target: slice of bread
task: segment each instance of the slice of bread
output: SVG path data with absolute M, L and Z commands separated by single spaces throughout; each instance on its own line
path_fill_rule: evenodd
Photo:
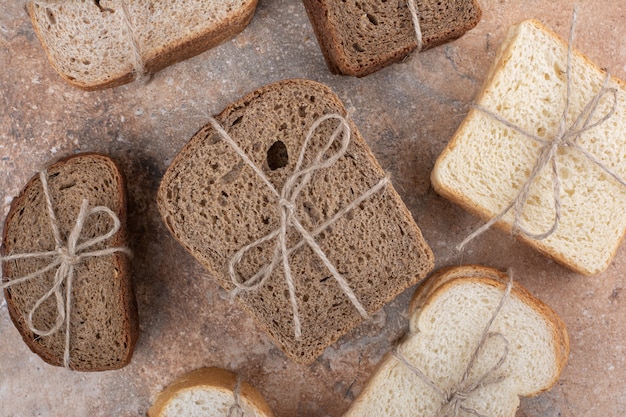
M 354 0 L 303 0 L 303 2 L 329 69 L 334 73 L 362 77 L 403 59 L 418 46 L 413 20 L 406 1 Z M 481 18 L 482 12 L 476 0 L 414 0 L 418 11 L 422 36 L 422 50 L 434 47 L 458 38 L 477 25 Z
M 120 251 L 109 255 L 82 258 L 74 267 L 71 299 L 69 367 L 74 370 L 91 371 L 117 369 L 129 364 L 138 335 L 138 322 L 136 305 L 132 286 L 128 255 Z M 65 244 L 74 227 L 83 199 L 87 199 L 90 207 L 105 206 L 112 210 L 121 222 L 121 229 L 110 238 L 87 249 L 87 252 L 125 246 L 126 206 L 126 189 L 122 172 L 110 158 L 97 154 L 79 154 L 56 162 L 47 168 L 48 187 L 61 238 Z M 3 256 L 55 250 L 55 242 L 41 181 L 38 174 L 29 181 L 18 197 L 14 199 L 4 225 L 3 242 Z M 10 316 L 29 348 L 49 364 L 63 366 L 66 334 L 64 325 L 56 332 L 48 336 L 37 336 L 28 328 L 27 317 L 37 301 L 53 287 L 55 268 L 37 278 L 10 286 L 4 292 Z M 50 257 L 4 261 L 3 282 L 24 277 L 50 264 Z M 103 213 L 96 213 L 86 218 L 78 243 L 107 234 L 113 227 L 113 219 Z M 35 310 L 33 317 L 33 327 L 43 331 L 52 328 L 58 315 L 54 295 Z
M 199 131 L 176 157 L 164 176 L 156 200 L 165 223 L 176 239 L 228 290 L 234 289 L 228 270 L 229 261 L 243 247 L 277 230 L 280 226 L 278 199 L 261 179 L 209 124 Z M 411 215 L 392 186 L 388 186 L 370 197 L 313 238 L 345 279 L 368 313 L 375 312 L 398 294 L 424 277 L 433 267 L 433 255 Z M 295 338 L 293 313 L 281 262 L 262 286 L 255 290 L 240 292 L 237 298 L 269 333 L 288 356 L 300 363 L 310 363 L 328 346 L 361 321 L 362 317 L 319 257 L 308 245 L 304 245 L 289 256 L 302 326 L 302 338 Z M 308 130 L 319 117 L 329 114 L 346 115 L 342 102 L 328 87 L 312 81 L 298 79 L 282 81 L 263 87 L 227 107 L 216 119 L 279 191 L 293 172 Z M 295 202 L 295 215 L 306 230 L 312 231 L 378 183 L 385 174 L 353 123 L 349 122 L 352 138 L 345 154 L 330 167 L 316 171 Z M 248 251 L 236 271 L 246 280 L 272 260 L 277 240 L 273 239 Z M 337 120 L 326 120 L 317 130 L 306 151 L 303 168 L 322 150 L 337 125 Z M 287 238 L 290 248 L 302 240 L 302 236 L 290 227 Z M 336 142 L 329 152 L 339 151 Z
M 147 74 L 152 74 L 168 66 L 201 53 L 232 37 L 244 29 L 252 18 L 258 0 L 229 0 L 213 1 L 191 0 L 133 0 L 96 0 L 82 1 L 28 1 L 28 11 L 34 28 L 53 67 L 68 82 L 78 87 L 88 90 L 100 89 L 124 84 L 143 74 L 137 74 L 137 61 L 141 62 Z M 140 61 L 135 58 L 136 50 L 140 56 Z
M 238 381 L 237 376 L 233 373 L 224 369 L 211 367 L 195 370 L 179 378 L 158 395 L 154 403 L 148 411 L 148 417 L 222 417 L 243 415 L 230 412 L 232 406 L 237 404 L 245 417 L 273 417 L 274 415 L 260 393 L 252 386 L 244 381 Z
M 405 417 L 414 416 L 435 416 L 447 401 L 437 390 L 452 394 L 458 387 L 486 328 L 502 300 L 508 279 L 507 275 L 494 269 L 477 266 L 463 266 L 439 271 L 418 288 L 410 305 L 410 332 L 398 346 L 401 357 L 433 383 L 434 388 L 391 353 L 386 356 L 344 417 L 371 416 Z M 558 379 L 569 355 L 569 341 L 564 324 L 554 311 L 538 300 L 516 282 L 488 330 L 502 336 L 486 338 L 466 381 L 471 386 L 484 376 L 504 357 L 502 365 L 490 375 L 488 379 L 504 378 L 492 384 L 486 383 L 469 394 L 460 406 L 479 412 L 475 414 L 462 412 L 458 415 L 488 415 L 494 417 L 514 417 L 519 404 L 519 396 L 533 396 L 549 389 Z M 505 338 L 508 343 L 508 354 L 505 354 Z
M 540 143 L 518 132 L 477 109 L 472 109 L 438 159 L 431 176 L 433 186 L 438 193 L 485 219 L 494 218 L 511 203 L 526 182 L 538 159 Z M 476 99 L 476 104 L 493 112 L 526 131 L 552 141 L 558 130 L 566 99 L 566 85 L 567 45 L 552 32 L 535 20 L 527 20 L 510 29 L 493 64 L 482 90 Z M 558 173 L 561 184 L 560 198 L 562 216 L 556 232 L 542 240 L 534 240 L 519 234 L 519 238 L 551 258 L 580 273 L 588 275 L 599 273 L 608 267 L 626 230 L 626 188 L 577 150 L 570 147 L 561 147 L 557 153 Z M 626 83 L 613 78 L 608 85 L 617 89 L 616 111 L 608 121 L 582 134 L 575 142 L 622 179 L 626 178 Z M 532 184 L 528 200 L 522 215 L 522 225 L 532 233 L 541 233 L 549 230 L 555 218 L 554 197 L 551 167 L 546 167 Z M 607 74 L 574 50 L 572 65 L 572 90 L 567 124 L 568 128 L 600 88 Z M 609 93 L 601 100 L 593 120 L 598 120 L 610 110 L 612 103 Z M 495 225 L 506 231 L 513 229 L 513 210 Z

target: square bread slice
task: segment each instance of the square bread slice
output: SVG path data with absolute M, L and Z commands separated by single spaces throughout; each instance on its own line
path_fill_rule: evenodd
M 556 383 L 567 361 L 569 350 L 569 340 L 565 325 L 556 313 L 518 284 L 513 282 L 510 293 L 505 297 L 509 279 L 506 274 L 490 268 L 472 265 L 443 269 L 427 279 L 416 291 L 409 309 L 410 331 L 393 351 L 387 354 L 344 416 L 349 417 L 385 416 L 390 417 L 419 417 L 452 416 L 454 412 L 441 412 L 459 406 L 459 416 L 514 417 L 519 404 L 519 397 L 533 396 L 549 389 Z M 486 337 L 481 347 L 482 335 Z
M 537 141 L 498 121 L 482 110 L 473 107 L 436 162 L 431 178 L 435 191 L 484 219 L 494 218 L 512 202 L 527 181 L 536 164 L 541 145 Z M 551 142 L 557 134 L 567 95 L 566 69 L 567 65 L 567 45 L 552 32 L 536 21 L 529 20 L 512 27 L 506 36 L 489 73 L 484 86 L 475 101 L 480 106 L 502 117 L 525 131 Z M 519 234 L 518 238 L 560 263 L 582 274 L 589 275 L 599 273 L 608 267 L 626 230 L 626 188 L 576 148 L 559 146 L 556 157 L 560 187 L 561 219 L 555 232 L 541 241 Z M 605 122 L 581 135 L 575 142 L 621 179 L 626 178 L 626 83 L 612 77 L 607 86 L 616 89 L 615 113 Z M 529 196 L 521 216 L 521 225 L 535 235 L 550 230 L 555 218 L 555 203 L 552 170 L 548 165 L 531 184 Z M 573 50 L 571 79 L 572 91 L 566 126 L 570 126 L 602 86 L 606 73 L 577 52 Z M 600 101 L 592 121 L 597 121 L 610 112 L 613 103 L 612 94 L 606 94 Z M 512 210 L 495 225 L 506 231 L 511 231 L 514 217 Z
M 98 371 L 118 369 L 130 362 L 139 333 L 137 309 L 132 284 L 129 257 L 123 250 L 108 254 L 82 257 L 75 263 L 71 289 L 69 369 L 83 371 Z M 92 239 L 104 236 L 114 229 L 114 218 L 99 210 L 86 218 L 77 241 L 77 255 L 126 246 L 126 188 L 123 174 L 114 161 L 104 155 L 87 153 L 72 156 L 54 163 L 46 169 L 48 188 L 62 243 L 66 250 L 84 199 L 91 210 L 104 206 L 111 210 L 120 221 L 120 229 L 109 238 L 81 250 L 80 246 Z M 64 366 L 66 331 L 65 324 L 48 336 L 37 335 L 30 328 L 27 320 L 29 312 L 33 311 L 33 327 L 41 331 L 52 329 L 59 315 L 53 294 L 36 309 L 36 303 L 53 287 L 56 272 L 62 267 L 58 266 L 28 281 L 9 286 L 4 292 L 10 317 L 29 348 L 46 362 L 56 366 Z M 49 212 L 40 175 L 35 175 L 12 203 L 4 224 L 2 257 L 57 250 Z M 51 264 L 55 258 L 45 256 L 3 261 L 2 276 L 3 284 L 29 275 Z M 63 302 L 65 306 L 67 282 L 66 278 L 62 284 Z
M 303 0 L 303 2 L 329 69 L 334 73 L 363 77 L 393 63 L 401 61 L 418 46 L 414 24 L 406 0 L 392 0 L 388 1 L 372 0 Z M 422 34 L 422 51 L 458 38 L 477 25 L 481 18 L 482 12 L 477 0 L 415 0 Z
M 146 74 L 152 74 L 168 66 L 199 54 L 234 36 L 247 26 L 255 11 L 257 0 L 155 0 L 74 0 L 68 1 L 28 1 L 27 7 L 34 29 L 54 69 L 69 83 L 86 90 L 102 89 L 127 83 L 144 74 L 136 74 L 141 64 Z
M 280 229 L 279 200 L 259 176 L 209 124 L 195 135 L 176 157 L 164 175 L 157 198 L 163 220 L 176 239 L 228 290 L 235 289 L 227 266 L 240 249 Z M 313 238 L 346 281 L 366 311 L 372 314 L 398 294 L 424 277 L 433 267 L 433 255 L 412 217 L 389 182 L 386 187 L 370 196 Z M 328 346 L 360 322 L 362 317 L 317 254 L 306 243 L 288 256 L 303 330 L 300 339 L 294 335 L 294 318 L 282 261 L 259 289 L 239 292 L 237 298 L 289 357 L 300 363 L 310 363 Z M 320 117 L 331 114 L 347 115 L 338 97 L 327 87 L 312 80 L 284 80 L 261 88 L 227 107 L 216 119 L 219 123 L 278 191 L 294 172 L 307 132 Z M 346 152 L 332 165 L 314 172 L 294 203 L 295 217 L 309 233 L 379 183 L 385 174 L 353 123 L 349 122 L 352 137 Z M 247 251 L 235 271 L 247 280 L 272 261 L 275 253 L 276 237 Z M 320 125 L 305 152 L 303 168 L 308 167 L 315 155 L 321 152 L 337 126 L 337 120 L 326 120 Z M 303 240 L 302 235 L 290 226 L 287 237 L 289 249 Z M 337 139 L 325 155 L 329 156 L 338 151 Z

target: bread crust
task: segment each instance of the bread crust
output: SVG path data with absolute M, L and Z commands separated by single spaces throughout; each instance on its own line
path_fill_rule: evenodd
M 142 51 L 145 69 L 147 74 L 153 74 L 169 66 L 190 58 L 216 46 L 233 37 L 244 29 L 251 21 L 255 12 L 258 0 L 249 0 L 243 8 L 237 10 L 227 18 L 194 37 L 190 36 L 170 44 L 165 47 L 152 50 Z M 51 65 L 55 70 L 65 81 L 74 86 L 87 91 L 92 91 L 115 87 L 134 81 L 136 77 L 133 67 L 128 67 L 128 70 L 113 75 L 109 78 L 102 78 L 98 82 L 90 83 L 84 82 L 65 73 L 59 63 L 54 59 L 47 42 L 46 34 L 36 16 L 33 2 L 28 2 L 26 7 L 35 32 Z
M 439 175 L 440 166 L 456 146 L 459 140 L 469 128 L 470 120 L 481 111 L 471 106 L 467 115 L 448 144 L 437 159 L 431 174 L 431 184 L 436 192 L 447 199 L 461 206 L 484 221 L 490 221 L 494 216 L 475 201 L 464 196 L 447 187 Z M 507 33 L 498 51 L 481 89 L 475 99 L 475 103 L 481 103 L 493 78 L 504 69 L 504 65 L 512 53 L 514 39 L 518 36 L 520 26 L 525 23 L 533 25 L 536 29 L 546 33 L 567 50 L 567 43 L 550 29 L 535 19 L 529 19 L 512 26 Z M 609 266 L 626 234 L 625 229 L 616 245 L 612 248 L 606 263 L 601 267 L 594 269 L 575 264 L 553 248 L 545 245 L 543 241 L 529 238 L 521 234 L 515 236 L 518 240 L 527 244 L 554 261 L 583 275 L 590 276 L 602 272 Z M 606 72 L 574 48 L 573 54 L 595 70 L 600 76 L 604 77 Z M 512 230 L 512 224 L 504 220 L 500 220 L 493 225 L 499 229 L 510 234 Z M 626 82 L 611 76 L 611 82 L 618 84 L 622 90 L 626 90 Z
M 335 74 L 351 75 L 358 77 L 363 77 L 394 63 L 400 62 L 418 47 L 417 42 L 413 37 L 408 41 L 398 40 L 393 48 L 387 48 L 372 62 L 362 64 L 354 61 L 346 54 L 345 49 L 349 47 L 341 38 L 339 33 L 346 22 L 335 20 L 332 9 L 336 4 L 335 0 L 302 0 L 312 25 L 326 63 L 330 71 Z M 476 0 L 470 0 L 471 6 L 468 8 L 474 12 L 472 19 L 460 22 L 458 26 L 434 32 L 427 29 L 422 31 L 423 38 L 422 51 L 435 47 L 458 38 L 477 25 L 482 16 L 482 10 Z M 406 21 L 413 32 L 413 24 L 409 15 Z M 421 2 L 416 1 L 418 10 Z
M 180 377 L 158 395 L 152 406 L 147 410 L 148 417 L 174 417 L 164 415 L 165 409 L 172 400 L 180 393 L 187 390 L 215 390 L 227 392 L 231 395 L 236 388 L 237 380 L 237 375 L 230 371 L 221 368 L 213 367 L 206 367 L 190 372 Z M 274 417 L 274 415 L 260 392 L 254 387 L 245 381 L 241 381 L 239 394 L 240 402 L 244 402 L 257 410 L 259 414 L 265 417 Z
M 131 360 L 138 337 L 139 331 L 137 306 L 132 284 L 131 270 L 128 255 L 122 252 L 116 252 L 110 256 L 119 274 L 114 278 L 121 282 L 122 293 L 120 295 L 120 302 L 124 307 L 124 331 L 127 341 L 126 354 L 124 360 L 117 366 L 97 366 L 89 368 L 81 367 L 70 361 L 70 369 L 80 371 L 100 371 L 118 369 L 128 364 Z M 47 169 L 48 173 L 60 170 L 63 165 L 77 159 L 98 159 L 115 170 L 119 179 L 117 186 L 120 191 L 117 197 L 117 209 L 110 207 L 116 214 L 121 224 L 120 230 L 109 239 L 111 247 L 126 247 L 127 204 L 126 197 L 127 193 L 124 174 L 115 161 L 104 155 L 95 153 L 84 153 L 63 158 L 50 165 Z M 11 295 L 10 288 L 6 288 L 4 294 L 8 310 L 11 319 L 28 347 L 50 365 L 63 366 L 63 357 L 56 355 L 49 349 L 37 342 L 37 336 L 31 332 L 25 319 L 25 312 L 21 311 L 15 306 Z M 41 187 L 38 173 L 31 178 L 11 204 L 10 209 L 4 224 L 1 251 L 3 256 L 10 254 L 13 246 L 8 231 L 7 225 L 11 223 L 17 212 L 26 204 L 25 198 L 27 190 L 33 186 Z M 5 263 L 4 268 L 4 276 L 10 276 L 14 273 L 10 263 Z M 75 278 L 75 287 L 81 281 L 78 274 Z

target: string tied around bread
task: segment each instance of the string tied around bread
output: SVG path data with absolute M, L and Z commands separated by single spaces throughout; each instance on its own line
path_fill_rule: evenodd
M 351 137 L 351 130 L 347 119 L 338 114 L 328 114 L 320 117 L 312 124 L 304 140 L 294 171 L 287 179 L 282 189 L 278 191 L 259 167 L 244 152 L 215 119 L 209 117 L 209 122 L 225 142 L 230 145 L 246 164 L 252 168 L 257 175 L 275 196 L 280 217 L 280 226 L 275 230 L 238 250 L 231 258 L 228 265 L 228 270 L 231 281 L 236 288 L 230 293 L 234 297 L 241 291 L 253 291 L 262 287 L 281 262 L 289 294 L 289 298 L 293 314 L 295 338 L 300 338 L 302 331 L 294 280 L 289 261 L 289 256 L 305 244 L 309 246 L 329 271 L 347 297 L 362 317 L 368 318 L 368 313 L 356 296 L 346 280 L 329 259 L 316 241 L 315 237 L 364 201 L 385 188 L 390 182 L 389 175 L 385 176 L 376 184 L 311 231 L 305 229 L 296 215 L 297 200 L 300 194 L 310 181 L 315 172 L 332 166 L 346 153 Z M 276 239 L 271 261 L 263 266 L 249 279 L 241 279 L 236 271 L 236 267 L 248 251 L 264 243 Z M 339 123 L 328 139 L 324 147 L 307 167 L 303 167 L 305 153 L 311 140 L 321 125 L 330 120 L 337 120 Z M 303 238 L 290 249 L 287 244 L 287 233 L 293 227 Z M 324 159 L 325 155 L 341 134 L 340 149 Z
M 133 68 L 132 72 L 135 79 L 144 82 L 148 80 L 149 76 L 141 52 L 141 44 L 136 32 L 128 7 L 127 0 L 115 0 L 112 2 L 118 3 L 122 21 L 127 34 L 125 35 L 130 46 L 128 52 Z M 60 12 L 64 4 L 63 2 L 47 0 L 28 1 L 32 4 L 47 9 L 49 14 L 52 10 Z M 94 6 L 98 8 L 101 13 L 113 13 L 116 11 L 110 7 L 106 7 L 101 4 L 101 0 L 93 0 Z
M 233 391 L 233 398 L 234 402 L 228 410 L 227 417 L 244 417 L 245 415 L 242 408 L 240 404 L 241 378 L 240 374 L 237 374 L 235 387 Z
M 55 245 L 54 250 L 15 254 L 11 254 L 0 257 L 0 279 L 4 279 L 2 267 L 5 262 L 28 259 L 51 258 L 46 266 L 20 278 L 16 278 L 4 283 L 0 283 L 0 289 L 6 289 L 12 286 L 36 279 L 41 279 L 50 271 L 56 269 L 52 286 L 45 294 L 38 299 L 28 313 L 26 320 L 29 330 L 34 334 L 40 337 L 45 337 L 56 333 L 65 325 L 65 340 L 63 360 L 63 366 L 68 369 L 70 365 L 70 334 L 72 289 L 75 267 L 86 258 L 106 256 L 121 252 L 130 254 L 130 250 L 125 247 L 116 247 L 94 250 L 90 249 L 112 237 L 121 229 L 121 222 L 115 213 L 109 208 L 105 206 L 97 206 L 90 209 L 88 200 L 83 199 L 74 226 L 65 243 L 62 239 L 58 221 L 54 210 L 48 184 L 48 173 L 44 170 L 39 173 L 39 177 L 42 184 L 46 208 Z M 107 233 L 91 238 L 83 242 L 79 242 L 82 230 L 88 218 L 102 213 L 111 219 L 113 226 Z M 56 302 L 57 316 L 54 325 L 47 330 L 38 329 L 33 322 L 33 316 L 40 306 L 54 295 Z
M 415 33 L 415 37 L 417 45 L 416 49 L 419 53 L 423 48 L 423 34 L 422 36 L 421 26 L 419 18 L 419 12 L 415 0 L 407 0 L 407 4 L 411 17 Z
M 447 390 L 442 389 L 419 369 L 407 360 L 400 350 L 400 344 L 391 352 L 395 358 L 436 392 L 442 400 L 442 404 L 434 417 L 458 417 L 462 411 L 478 417 L 489 417 L 466 405 L 466 401 L 476 392 L 486 386 L 493 385 L 502 381 L 507 378 L 501 371 L 508 356 L 509 350 L 509 343 L 502 333 L 490 331 L 490 328 L 508 299 L 513 285 L 512 273 L 509 271 L 509 279 L 499 303 L 485 326 L 461 379 L 458 384 Z M 503 349 L 496 363 L 483 374 L 474 380 L 470 379 L 470 375 L 487 341 L 492 338 L 499 338 L 503 343 Z
M 577 14 L 574 8 L 568 44 L 566 75 L 566 93 L 564 110 L 561 116 L 557 133 L 551 141 L 526 131 L 494 112 L 476 104 L 471 105 L 477 110 L 482 112 L 520 134 L 541 144 L 540 151 L 532 171 L 514 199 L 498 214 L 467 237 L 457 246 L 457 250 L 462 250 L 466 244 L 485 232 L 513 209 L 514 217 L 511 235 L 521 235 L 533 240 L 543 240 L 555 233 L 558 228 L 562 216 L 561 201 L 561 181 L 558 171 L 558 150 L 562 148 L 571 148 L 579 152 L 595 165 L 620 184 L 626 187 L 626 181 L 615 173 L 608 167 L 576 142 L 581 135 L 595 128 L 609 120 L 617 110 L 617 89 L 608 87 L 611 76 L 607 73 L 600 89 L 583 108 L 581 112 L 569 127 L 566 126 L 570 103 L 572 88 L 572 78 L 571 74 L 574 32 Z M 554 219 L 550 228 L 544 232 L 538 233 L 533 233 L 523 226 L 521 219 L 524 208 L 529 198 L 531 186 L 541 173 L 549 164 L 551 171 L 554 207 Z M 592 122 L 601 101 L 606 96 L 612 99 L 612 103 L 608 111 L 600 118 Z

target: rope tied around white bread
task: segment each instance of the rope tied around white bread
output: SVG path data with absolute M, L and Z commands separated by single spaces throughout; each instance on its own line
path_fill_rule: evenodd
M 363 317 L 367 318 L 368 314 L 345 279 L 331 262 L 315 240 L 316 236 L 364 201 L 386 187 L 390 180 L 387 174 L 379 182 L 349 204 L 344 207 L 312 231 L 307 231 L 302 225 L 296 215 L 297 199 L 301 192 L 311 179 L 314 172 L 331 166 L 346 153 L 351 137 L 351 131 L 347 119 L 338 114 L 330 114 L 319 117 L 312 125 L 303 143 L 299 157 L 293 172 L 287 179 L 281 191 L 277 190 L 260 168 L 251 160 L 215 119 L 209 117 L 209 122 L 225 142 L 231 146 L 247 165 L 251 167 L 258 176 L 267 186 L 277 199 L 280 218 L 279 228 L 238 250 L 229 261 L 228 268 L 230 278 L 235 287 L 231 294 L 234 298 L 241 291 L 253 291 L 263 286 L 281 260 L 293 313 L 294 331 L 296 338 L 300 338 L 302 333 L 294 280 L 288 258 L 293 253 L 306 243 L 322 261 L 349 300 Z M 261 267 L 255 275 L 245 280 L 240 279 L 235 269 L 236 265 L 242 260 L 246 252 L 272 239 L 277 239 L 271 262 Z M 308 167 L 301 168 L 308 144 L 321 124 L 330 119 L 338 120 L 339 124 L 323 148 Z M 303 238 L 298 243 L 289 249 L 287 245 L 287 233 L 290 228 L 295 228 Z M 342 134 L 341 147 L 339 151 L 323 160 L 324 156 L 340 134 Z
M 407 4 L 411 17 L 416 37 L 417 48 L 416 48 L 419 53 L 422 50 L 423 46 L 423 37 L 419 17 L 419 12 L 415 0 L 407 0 Z
M 439 387 L 418 368 L 409 362 L 400 350 L 399 344 L 392 352 L 393 356 L 430 387 L 444 400 L 435 417 L 458 417 L 462 411 L 480 417 L 489 417 L 476 410 L 465 405 L 465 403 L 474 393 L 487 386 L 496 384 L 506 379 L 506 375 L 499 372 L 506 361 L 509 351 L 509 343 L 502 333 L 489 331 L 493 323 L 508 299 L 513 285 L 512 275 L 509 271 L 509 280 L 498 305 L 486 325 L 474 351 L 459 383 L 447 391 Z M 489 338 L 500 338 L 504 343 L 504 348 L 496 364 L 473 382 L 468 379 L 486 342 Z
M 87 250 L 113 236 L 121 229 L 121 222 L 112 210 L 104 206 L 98 206 L 90 209 L 88 200 L 82 200 L 76 222 L 65 243 L 62 240 L 58 222 L 53 207 L 48 184 L 48 173 L 44 170 L 39 173 L 45 199 L 46 207 L 55 244 L 54 250 L 0 256 L 0 280 L 4 279 L 3 266 L 4 262 L 37 258 L 51 258 L 50 263 L 44 267 L 23 277 L 17 278 L 4 283 L 0 283 L 0 290 L 28 281 L 43 277 L 47 272 L 57 268 L 54 278 L 54 283 L 48 292 L 38 299 L 28 314 L 27 323 L 29 330 L 34 334 L 41 337 L 49 336 L 59 331 L 65 322 L 65 340 L 63 366 L 68 369 L 70 364 L 70 337 L 71 297 L 75 266 L 85 258 L 105 256 L 120 252 L 130 254 L 130 250 L 125 247 L 115 247 L 99 250 Z M 85 223 L 89 217 L 101 213 L 109 216 L 113 222 L 113 226 L 107 233 L 79 243 L 79 239 Z M 33 316 L 40 306 L 54 294 L 56 301 L 57 316 L 54 326 L 47 330 L 41 330 L 36 328 L 33 323 Z M 65 287 L 65 301 L 63 297 L 63 287 Z
M 552 140 L 547 140 L 539 136 L 526 131 L 505 119 L 501 116 L 477 104 L 471 106 L 482 112 L 511 129 L 543 145 L 533 169 L 517 195 L 506 208 L 484 225 L 469 235 L 457 246 L 457 250 L 462 250 L 466 244 L 486 231 L 513 209 L 514 219 L 511 232 L 514 236 L 519 234 L 534 240 L 542 240 L 554 234 L 559 225 L 561 217 L 561 183 L 558 171 L 557 149 L 569 147 L 581 153 L 590 161 L 601 169 L 620 184 L 626 187 L 626 181 L 613 172 L 604 164 L 575 142 L 582 134 L 602 124 L 611 118 L 617 109 L 617 89 L 607 87 L 611 77 L 607 72 L 601 88 L 584 107 L 571 126 L 566 127 L 566 121 L 569 110 L 572 86 L 571 73 L 574 34 L 577 12 L 574 8 L 568 44 L 566 75 L 566 95 L 565 106 L 559 124 L 557 133 Z M 553 190 L 554 209 L 555 213 L 552 225 L 548 230 L 542 233 L 533 233 L 526 229 L 521 223 L 522 212 L 530 195 L 530 189 L 535 180 L 547 165 L 550 165 Z M 609 111 L 600 119 L 592 123 L 592 119 L 604 95 L 611 95 L 613 100 Z
M 245 415 L 242 408 L 240 404 L 241 382 L 241 378 L 239 374 L 237 374 L 235 387 L 233 391 L 233 398 L 234 402 L 228 410 L 227 417 L 244 417 Z
M 126 0 L 118 0 L 119 8 L 121 11 L 121 18 L 127 33 L 127 39 L 131 47 L 129 51 L 135 80 L 146 81 L 149 75 L 146 69 L 145 64 L 141 52 L 141 45 L 133 24 Z M 60 12 L 65 3 L 61 2 L 56 2 L 49 0 L 40 1 L 30 1 L 30 3 L 46 9 L 53 9 Z M 99 8 L 101 12 L 113 13 L 115 10 L 109 7 L 101 6 L 99 1 L 95 1 L 94 5 Z

